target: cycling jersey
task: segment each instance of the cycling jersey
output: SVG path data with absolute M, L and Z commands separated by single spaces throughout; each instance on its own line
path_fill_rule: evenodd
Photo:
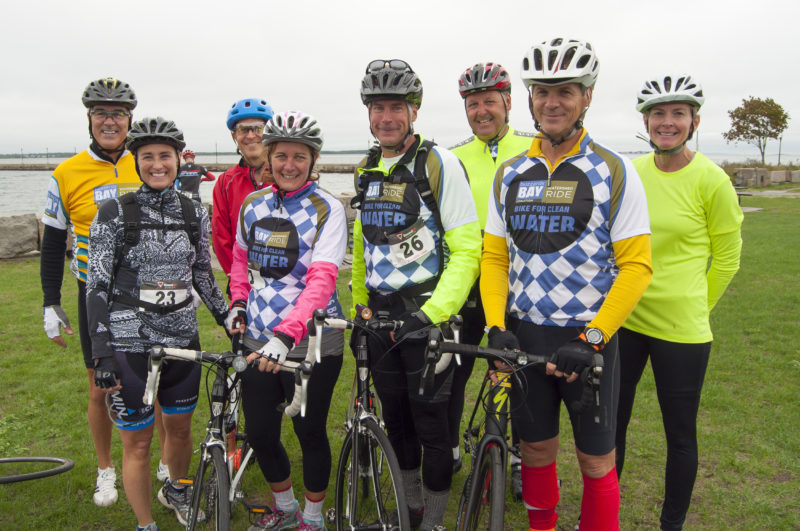
M 460 159 L 466 170 L 475 204 L 481 228 L 485 227 L 492 183 L 498 168 L 505 160 L 524 152 L 530 148 L 534 134 L 526 132 L 517 131 L 509 127 L 505 135 L 490 144 L 483 141 L 474 135 L 451 148 L 452 152 Z
M 230 277 L 233 245 L 235 241 L 241 205 L 247 195 L 268 185 L 267 183 L 258 183 L 252 176 L 253 168 L 248 166 L 242 158 L 237 166 L 232 167 L 219 176 L 213 190 L 212 229 L 212 237 L 214 252 L 223 271 Z
M 215 176 L 203 167 L 194 163 L 188 163 L 183 165 L 179 168 L 178 175 L 175 184 L 176 189 L 181 192 L 196 200 L 200 201 L 199 189 L 201 181 L 215 181 Z
M 626 284 L 615 289 L 629 289 L 629 296 L 618 298 L 622 303 L 605 311 L 614 314 L 613 325 L 597 326 L 610 336 L 633 308 L 649 278 L 649 246 L 629 244 L 641 235 L 646 240 L 649 230 L 646 200 L 641 182 L 630 161 L 595 142 L 584 131 L 575 146 L 551 168 L 541 151 L 541 136 L 535 139 L 529 152 L 506 161 L 497 172 L 486 227 L 484 263 L 501 241 L 507 255 L 508 267 L 487 263 L 493 274 L 483 271 L 481 288 L 488 325 L 504 326 L 503 310 L 520 320 L 553 326 L 582 326 L 593 320 L 606 300 L 624 261 L 629 264 L 631 255 L 642 274 L 618 284 Z M 629 253 L 621 253 L 625 239 L 631 248 Z M 495 285 L 497 290 L 484 289 L 484 282 Z
M 712 340 L 709 318 L 709 313 L 723 293 L 739 267 L 739 257 L 742 243 L 740 229 L 743 217 L 735 191 L 726 173 L 701 153 L 696 153 L 688 165 L 676 172 L 663 172 L 656 167 L 653 152 L 633 161 L 644 184 L 653 232 L 652 249 L 654 272 L 651 283 L 624 326 L 634 331 L 663 340 L 681 343 L 704 343 Z
M 347 223 L 344 208 L 340 201 L 318 186 L 316 182 L 310 181 L 297 191 L 283 193 L 274 185 L 249 195 L 242 204 L 231 273 L 231 294 L 233 300 L 247 299 L 247 335 L 260 341 L 268 341 L 274 333 L 280 331 L 292 337 L 296 346 L 307 335 L 306 324 L 314 309 L 325 306 L 330 317 L 341 317 L 342 313 L 335 286 L 336 273 L 344 257 L 347 241 Z
M 213 277 L 208 244 L 209 221 L 207 213 L 200 203 L 192 203 L 200 223 L 200 239 L 196 248 L 183 226 L 182 207 L 173 186 L 159 192 L 143 184 L 135 196 L 140 208 L 139 242 L 123 255 L 115 275 L 114 259 L 118 247 L 123 247 L 124 233 L 122 210 L 119 200 L 115 199 L 101 206 L 90 232 L 90 252 L 87 282 L 87 306 L 94 359 L 111 356 L 113 351 L 143 354 L 152 346 L 186 347 L 197 336 L 198 326 L 194 305 L 188 304 L 168 313 L 152 312 L 130 303 L 131 298 L 159 305 L 177 305 L 192 297 L 193 289 L 199 294 L 220 324 L 228 313 L 226 302 Z
M 73 237 L 73 259 L 71 263 L 71 271 L 79 280 L 86 281 L 88 254 L 88 242 L 90 227 L 100 203 L 136 189 L 142 184 L 135 169 L 134 157 L 126 150 L 115 164 L 102 158 L 89 148 L 59 164 L 54 171 L 49 184 L 44 214 L 41 219 L 44 224 L 55 229 L 65 230 L 71 225 Z
M 376 167 L 366 167 L 367 158 L 363 160 L 356 172 L 357 181 L 365 193 L 354 224 L 353 279 L 353 304 L 367 304 L 368 291 L 389 294 L 415 288 L 439 277 L 432 296 L 421 308 L 433 322 L 444 320 L 461 307 L 478 272 L 478 259 L 480 251 L 480 236 L 476 212 L 462 165 L 450 151 L 434 146 L 430 151 L 426 168 L 431 191 L 436 199 L 444 235 L 439 229 L 433 213 L 427 207 L 414 183 L 414 157 L 403 165 L 398 164 L 402 157 L 387 160 L 381 157 Z M 450 254 L 447 267 L 440 272 L 440 254 L 444 242 Z M 417 134 L 417 142 L 408 150 L 415 154 L 423 140 Z

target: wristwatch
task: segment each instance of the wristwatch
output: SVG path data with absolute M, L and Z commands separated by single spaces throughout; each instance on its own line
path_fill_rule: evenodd
M 602 349 L 604 346 L 604 339 L 603 334 L 601 330 L 597 328 L 587 327 L 583 333 L 584 338 L 587 343 L 593 346 L 598 350 Z

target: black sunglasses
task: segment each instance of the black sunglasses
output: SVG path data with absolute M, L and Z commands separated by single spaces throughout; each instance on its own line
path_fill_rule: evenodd
M 370 62 L 367 67 L 366 72 L 371 73 L 387 68 L 394 70 L 403 72 L 404 71 L 413 72 L 410 66 L 405 61 L 397 59 L 386 60 L 378 59 Z

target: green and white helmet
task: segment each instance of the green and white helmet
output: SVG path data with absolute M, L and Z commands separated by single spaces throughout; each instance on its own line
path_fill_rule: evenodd
M 703 87 L 688 74 L 667 74 L 646 81 L 638 93 L 636 108 L 638 112 L 645 112 L 657 104 L 676 102 L 684 102 L 699 108 L 704 104 Z
M 528 51 L 523 59 L 521 77 L 527 88 L 535 84 L 550 85 L 558 85 L 568 83 L 578 83 L 586 87 L 592 87 L 596 82 L 599 72 L 599 62 L 592 46 L 589 42 L 564 38 L 556 38 L 536 44 Z
M 274 115 L 266 124 L 262 137 L 262 141 L 265 146 L 277 142 L 298 142 L 309 146 L 317 152 L 321 151 L 324 139 L 321 129 L 316 119 L 305 113 L 294 111 L 285 111 Z

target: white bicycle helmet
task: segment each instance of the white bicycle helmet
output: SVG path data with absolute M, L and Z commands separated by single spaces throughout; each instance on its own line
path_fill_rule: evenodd
M 510 77 L 506 69 L 499 64 L 491 62 L 485 63 L 477 63 L 473 66 L 465 70 L 459 77 L 458 83 L 460 95 L 464 98 L 473 93 L 493 90 L 510 92 L 511 88 Z
M 557 85 L 568 83 L 578 83 L 586 87 L 591 87 L 595 84 L 599 71 L 599 63 L 595 52 L 590 43 L 572 39 L 556 38 L 533 46 L 526 54 L 523 60 L 521 77 L 527 88 L 535 84 Z
M 638 93 L 636 109 L 640 112 L 645 112 L 657 104 L 672 102 L 685 102 L 699 109 L 704 103 L 703 87 L 688 74 L 667 74 L 646 81 Z
M 275 114 L 267 123 L 261 140 L 265 146 L 274 143 L 283 141 L 304 143 L 317 152 L 321 151 L 324 139 L 321 129 L 316 119 L 307 114 L 295 111 L 286 111 Z

